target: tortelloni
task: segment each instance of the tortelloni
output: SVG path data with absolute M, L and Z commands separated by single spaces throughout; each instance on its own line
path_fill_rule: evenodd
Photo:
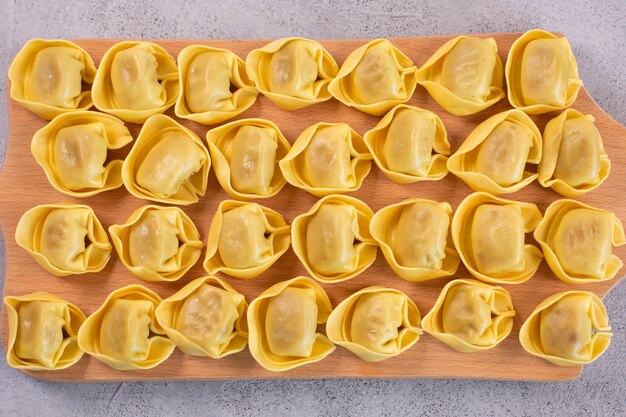
M 20 296 L 8 296 L 4 298 L 8 318 L 9 330 L 6 361 L 10 366 L 17 369 L 40 370 L 56 370 L 68 368 L 80 360 L 83 355 L 77 344 L 77 334 L 86 317 L 78 307 L 55 295 L 43 292 L 39 292 Z
M 326 325 L 328 338 L 334 343 L 351 351 L 360 358 L 369 362 L 379 362 L 398 355 L 412 347 L 419 339 L 423 332 L 420 326 L 421 317 L 418 308 L 408 296 L 399 290 L 377 286 L 371 286 L 363 289 L 353 294 L 341 302 L 332 312 Z
M 543 136 L 543 156 L 538 168 L 538 181 L 542 186 L 552 188 L 560 194 L 569 197 L 576 197 L 597 188 L 609 175 L 611 163 L 604 149 L 603 142 L 599 132 L 595 125 L 593 115 L 584 115 L 573 109 L 568 109 L 547 123 Z
M 49 272 L 59 277 L 75 274 L 80 274 L 101 271 L 109 261 L 112 248 L 106 232 L 90 206 L 66 203 L 40 205 L 28 210 L 21 218 L 16 227 L 15 237 L 17 244 L 23 248 L 34 258 L 36 262 Z
M 203 45 L 189 45 L 181 50 L 178 56 L 178 71 L 181 87 L 175 107 L 176 116 L 204 124 L 216 124 L 237 116 L 252 106 L 256 100 L 258 92 L 246 74 L 244 61 L 232 52 L 227 50 Z
M 329 85 L 329 91 L 335 98 L 346 105 L 372 115 L 381 115 L 387 112 L 396 105 L 407 101 L 411 98 L 417 84 L 415 75 L 417 68 L 412 61 L 387 39 L 376 39 L 354 50 L 346 59 L 342 65 L 336 77 Z
M 443 109 L 457 116 L 471 115 L 481 111 L 493 105 L 504 97 L 503 84 L 503 66 L 497 51 L 496 41 L 492 38 L 483 39 L 474 37 L 458 36 L 448 41 L 438 49 L 416 73 L 418 83 L 424 87 Z
M 626 243 L 623 226 L 621 222 L 614 213 L 606 210 L 595 208 L 574 200 L 563 199 L 554 202 L 546 209 L 545 216 L 534 232 L 535 239 L 541 246 L 548 265 L 559 279 L 570 284 L 579 284 L 599 282 L 614 278 L 623 265 L 619 257 L 612 253 L 612 246 L 620 246 Z
M 512 329 L 515 313 L 509 292 L 501 287 L 494 287 L 475 280 L 467 279 L 457 279 L 450 282 L 444 286 L 435 304 L 422 321 L 423 330 L 457 351 L 466 353 L 490 349 L 495 347 L 509 335 Z
M 150 369 L 156 367 L 168 358 L 174 350 L 176 346 L 173 341 L 164 336 L 164 331 L 155 318 L 155 310 L 162 301 L 159 295 L 140 285 L 130 285 L 111 292 L 102 305 L 85 320 L 78 333 L 78 343 L 81 350 L 117 370 Z
M 136 276 L 147 281 L 175 281 L 181 278 L 199 259 L 203 245 L 198 230 L 190 218 L 180 208 L 149 205 L 137 208 L 124 224 L 110 226 L 109 231 L 114 245 L 120 259 L 126 268 Z
M 448 159 L 447 166 L 452 173 L 463 180 L 469 187 L 476 191 L 485 191 L 496 195 L 516 192 L 529 184 L 537 178 L 537 174 L 525 170 L 527 164 L 538 164 L 542 157 L 542 140 L 540 132 L 530 117 L 521 111 L 513 109 L 494 115 L 476 127 L 469 135 L 457 151 Z
M 97 112 L 85 111 L 77 111 L 57 116 L 43 128 L 36 132 L 31 143 L 31 150 L 37 162 L 44 170 L 49 181 L 54 188 L 61 192 L 74 197 L 87 197 L 105 191 L 122 187 L 122 160 L 110 160 L 107 164 L 108 151 L 121 148 L 132 141 L 132 137 L 123 122 L 113 116 Z
M 331 96 L 328 90 L 329 83 L 337 75 L 338 67 L 334 59 L 321 44 L 312 40 L 301 38 L 283 38 L 274 41 L 259 49 L 251 50 L 246 59 L 246 68 L 248 76 L 255 84 L 260 93 L 268 98 L 276 105 L 285 110 L 296 110 L 317 103 L 329 100 Z
M 464 264 L 473 276 L 485 282 L 508 284 L 520 284 L 530 279 L 536 272 L 543 256 L 540 249 L 531 244 L 527 244 L 525 234 L 533 232 L 543 217 L 535 204 L 502 199 L 479 191 L 464 199 L 455 212 L 451 227 L 454 244 Z
M 8 77 L 11 82 L 10 94 L 11 98 L 42 118 L 49 120 L 60 114 L 77 110 L 85 110 L 93 106 L 90 88 L 96 74 L 96 68 L 92 59 L 86 51 L 74 43 L 63 40 L 54 40 L 32 39 L 26 43 L 16 56 L 9 68 Z
M 319 284 L 307 277 L 297 277 L 290 280 L 279 282 L 265 291 L 250 303 L 247 314 L 249 330 L 249 350 L 253 357 L 261 366 L 270 371 L 280 372 L 322 360 L 336 349 L 334 344 L 324 335 L 316 331 L 318 325 L 326 322 L 332 310 L 331 304 L 327 295 Z
M 537 306 L 520 329 L 519 338 L 521 345 L 527 352 L 560 366 L 573 366 L 591 363 L 604 353 L 609 346 L 612 335 L 608 320 L 607 312 L 600 298 L 593 293 L 586 291 L 566 291 L 552 295 Z
M 540 114 L 569 107 L 573 104 L 583 83 L 579 77 L 577 64 L 569 43 L 567 39 L 542 30 L 535 29 L 527 32 L 515 41 L 510 49 L 505 68 L 509 102 L 514 107 L 520 109 L 529 114 Z
M 122 176 L 125 187 L 135 197 L 158 202 L 185 205 L 195 203 L 206 193 L 209 171 L 211 163 L 209 152 L 203 144 L 200 138 L 191 130 L 181 125 L 168 116 L 158 114 L 149 118 L 143 126 L 130 152 L 124 161 L 122 169 Z
M 447 133 L 441 119 L 434 113 L 417 107 L 405 105 L 398 105 L 385 115 L 374 128 L 365 133 L 364 141 L 376 164 L 386 176 L 396 183 L 405 184 L 428 180 L 439 180 L 449 173 L 446 164 L 450 152 L 450 144 L 447 138 Z
M 294 252 L 311 276 L 317 280 L 326 283 L 333 283 L 348 280 L 360 274 L 374 262 L 377 254 L 377 243 L 370 234 L 370 222 L 374 213 L 366 204 L 355 198 L 339 195 L 331 195 L 321 199 L 307 212 L 295 218 L 292 224 L 292 247 Z
M 279 161 L 286 156 L 291 147 L 289 143 L 275 124 L 267 120 L 261 119 L 242 119 L 221 126 L 208 131 L 206 136 L 216 176 L 221 186 L 231 197 L 242 199 L 267 198 L 276 195 L 284 186 L 286 182 L 279 168 Z
M 221 272 L 237 278 L 248 279 L 254 278 L 260 275 L 276 262 L 287 250 L 290 244 L 290 227 L 279 213 L 273 210 L 255 203 L 251 203 L 229 200 L 225 200 L 220 203 L 211 223 L 207 243 L 207 249 L 203 267 L 211 275 Z
M 457 252 L 454 248 L 450 234 L 450 224 L 452 216 L 452 210 L 449 204 L 418 198 L 412 198 L 383 208 L 376 213 L 371 220 L 370 229 L 371 235 L 379 244 L 385 258 L 395 273 L 405 280 L 413 282 L 419 282 L 440 277 L 450 276 L 456 273 L 460 260 Z
M 318 197 L 322 197 L 330 194 L 356 191 L 360 188 L 364 179 L 370 173 L 372 156 L 369 152 L 361 136 L 346 123 L 317 123 L 304 130 L 297 139 L 288 153 L 279 163 L 283 175 L 287 182 Z
M 156 319 L 167 335 L 182 351 L 188 354 L 198 356 L 206 356 L 217 359 L 242 351 L 245 347 L 248 339 L 246 313 L 247 303 L 243 295 L 239 294 L 233 287 L 216 277 L 202 277 L 192 281 L 173 295 L 163 300 L 155 310 Z
M 104 55 L 98 69 L 93 85 L 93 100 L 96 107 L 101 111 L 112 114 L 127 122 L 142 123 L 151 116 L 165 111 L 174 104 L 179 94 L 180 86 L 176 61 L 165 49 L 154 43 L 139 41 L 125 41 L 113 45 Z

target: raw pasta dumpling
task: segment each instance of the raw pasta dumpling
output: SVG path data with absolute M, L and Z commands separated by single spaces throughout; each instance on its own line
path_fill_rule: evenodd
M 342 346 L 351 351 L 361 359 L 370 362 L 380 362 L 400 354 L 414 345 L 419 339 L 422 333 L 420 325 L 421 317 L 418 308 L 408 296 L 399 290 L 377 286 L 373 286 L 362 289 L 351 295 L 340 303 L 332 312 L 328 319 L 326 326 L 328 338 L 335 344 Z
M 527 164 L 538 164 L 542 157 L 542 138 L 540 132 L 530 117 L 521 111 L 514 109 L 494 115 L 476 127 L 469 135 L 458 150 L 448 159 L 447 166 L 452 173 L 463 180 L 469 187 L 476 191 L 485 191 L 496 195 L 516 192 L 529 184 L 537 178 L 537 174 L 525 170 Z
M 520 329 L 519 338 L 522 347 L 529 353 L 560 366 L 573 366 L 591 363 L 604 353 L 609 346 L 612 335 L 608 320 L 608 315 L 601 299 L 592 292 L 584 291 L 566 291 L 552 295 L 537 306 Z
M 246 59 L 246 68 L 248 76 L 254 83 L 259 92 L 268 98 L 276 105 L 285 110 L 296 110 L 317 103 L 329 100 L 331 96 L 328 90 L 330 81 L 337 75 L 338 67 L 335 61 L 322 45 L 315 41 L 302 38 L 283 38 L 274 41 L 259 49 L 251 50 Z
M 78 110 L 85 110 L 93 106 L 91 87 L 96 75 L 96 68 L 92 59 L 86 51 L 74 43 L 63 40 L 54 40 L 32 39 L 26 43 L 16 56 L 9 68 L 8 77 L 11 82 L 10 97 L 40 117 L 49 120 L 61 114 Z
M 474 37 L 458 36 L 448 41 L 438 49 L 416 73 L 418 83 L 424 87 L 443 109 L 457 116 L 471 115 L 481 111 L 493 105 L 504 97 L 503 84 L 503 66 L 497 51 L 496 41 L 492 38 L 483 39 Z
M 131 194 L 138 198 L 159 202 L 183 205 L 195 203 L 206 193 L 209 171 L 211 163 L 209 152 L 203 144 L 200 138 L 191 130 L 181 125 L 168 116 L 158 114 L 149 118 L 143 126 L 131 150 L 123 163 L 122 174 L 124 185 Z
M 520 284 L 530 279 L 537 270 L 543 256 L 540 250 L 535 246 L 526 242 L 526 234 L 534 231 L 543 217 L 535 204 L 498 198 L 486 193 L 478 192 L 467 196 L 458 207 L 454 215 L 451 228 L 453 241 L 462 261 L 473 276 L 485 282 L 507 284 Z
M 407 101 L 411 98 L 417 84 L 415 75 L 417 68 L 412 61 L 387 39 L 376 39 L 362 46 L 351 52 L 342 65 L 336 77 L 329 85 L 329 91 L 335 98 L 346 105 L 372 115 L 381 115 L 387 112 L 396 105 Z
M 346 123 L 325 123 L 321 122 L 313 125 L 304 130 L 297 139 L 287 154 L 279 163 L 283 175 L 287 182 L 318 197 L 322 197 L 330 194 L 356 191 L 360 188 L 364 179 L 370 173 L 372 156 L 369 152 L 361 136 Z
M 509 101 L 512 106 L 529 114 L 540 114 L 569 107 L 573 104 L 583 83 L 579 78 L 577 64 L 569 43 L 567 37 L 558 37 L 552 33 L 537 29 L 533 29 L 525 33 L 513 43 L 509 52 L 505 69 Z
M 176 207 L 167 207 L 152 205 L 147 205 L 137 209 L 124 224 L 110 226 L 109 231 L 114 245 L 121 261 L 131 273 L 147 281 L 175 281 L 181 278 L 199 259 L 203 245 L 198 230 L 190 218 L 180 209 Z
M 332 310 L 330 300 L 321 286 L 308 277 L 297 277 L 290 280 L 279 282 L 265 291 L 250 303 L 247 314 L 249 330 L 249 350 L 255 360 L 266 369 L 277 373 L 322 360 L 336 349 L 334 345 L 325 335 L 317 332 L 317 325 L 326 322 Z
M 206 136 L 216 177 L 224 190 L 233 198 L 245 199 L 266 198 L 276 195 L 287 183 L 279 168 L 279 161 L 286 156 L 292 147 L 275 124 L 267 120 L 261 119 L 241 119 L 221 126 L 208 131 Z
M 217 359 L 242 351 L 246 346 L 248 337 L 247 330 L 246 310 L 248 305 L 244 296 L 239 293 L 231 286 L 219 278 L 209 276 L 195 279 L 171 296 L 163 300 L 155 310 L 156 319 L 167 335 L 182 351 L 188 354 L 198 356 L 206 356 Z
M 460 352 L 472 352 L 494 348 L 508 336 L 512 330 L 515 313 L 509 292 L 501 287 L 494 287 L 475 280 L 467 279 L 457 279 L 450 282 L 444 286 L 435 304 L 422 321 L 422 326 L 425 331 L 452 348 Z
M 273 210 L 255 203 L 249 203 L 231 200 L 225 200 L 220 203 L 211 223 L 208 236 L 206 257 L 203 264 L 206 271 L 212 275 L 221 272 L 237 278 L 248 279 L 254 278 L 260 275 L 276 262 L 287 250 L 290 244 L 290 227 L 279 213 Z
M 78 307 L 55 295 L 43 292 L 39 292 L 20 296 L 6 296 L 4 300 L 8 317 L 9 331 L 6 360 L 9 366 L 17 369 L 40 370 L 56 370 L 68 368 L 80 360 L 84 353 L 78 348 L 77 334 L 86 317 Z
M 548 265 L 559 279 L 570 284 L 578 284 L 598 282 L 613 279 L 624 264 L 618 256 L 612 253 L 612 246 L 620 246 L 626 243 L 623 226 L 621 222 L 613 212 L 593 207 L 574 200 L 562 199 L 552 203 L 545 212 L 545 216 L 534 232 L 535 239 L 541 246 Z

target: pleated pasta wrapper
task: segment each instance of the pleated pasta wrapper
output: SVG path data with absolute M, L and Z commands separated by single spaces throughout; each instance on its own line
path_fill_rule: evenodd
M 542 219 L 541 213 L 535 204 L 498 198 L 486 193 L 478 192 L 467 196 L 458 207 L 454 215 L 451 228 L 453 241 L 462 261 L 473 276 L 485 282 L 503 284 L 520 284 L 526 282 L 535 274 L 543 257 L 541 250 L 526 241 L 526 234 L 533 232 Z
M 203 45 L 189 45 L 181 50 L 177 59 L 179 77 L 181 85 L 180 90 L 175 106 L 175 113 L 178 117 L 191 120 L 206 125 L 216 124 L 232 118 L 242 113 L 255 103 L 258 92 L 246 74 L 244 61 L 231 51 Z
M 196 356 L 206 356 L 217 359 L 242 351 L 246 346 L 248 338 L 246 313 L 248 305 L 244 297 L 225 281 L 215 277 L 209 276 L 195 279 L 171 296 L 163 300 L 155 312 L 156 319 L 167 335 L 183 352 Z
M 603 354 L 609 346 L 612 335 L 608 320 L 608 314 L 600 298 L 593 293 L 586 291 L 565 291 L 550 296 L 536 307 L 521 327 L 519 335 L 519 339 L 522 346 L 527 352 L 559 366 L 573 366 L 591 363 Z
M 56 370 L 65 369 L 73 365 L 81 359 L 83 352 L 78 348 L 77 337 L 78 331 L 86 318 L 83 312 L 75 305 L 55 295 L 43 291 L 20 296 L 8 296 L 4 298 L 8 319 L 9 328 L 6 359 L 9 366 L 18 369 L 37 370 Z
M 600 133 L 594 124 L 595 120 L 592 115 L 585 115 L 573 109 L 568 109 L 548 122 L 543 132 L 543 156 L 538 168 L 538 181 L 544 187 L 550 187 L 563 196 L 572 198 L 580 196 L 599 187 L 609 175 L 611 163 L 605 151 Z
M 221 126 L 208 131 L 206 137 L 215 173 L 218 180 L 225 192 L 235 199 L 249 199 L 266 198 L 274 196 L 287 184 L 279 166 L 279 161 L 287 155 L 291 146 L 280 130 L 273 122 L 263 119 L 241 119 Z
M 473 279 L 457 279 L 450 282 L 444 286 L 435 304 L 422 321 L 422 329 L 453 349 L 465 353 L 492 349 L 505 339 L 511 332 L 515 313 L 509 292 L 501 287 L 494 287 Z
M 484 191 L 496 195 L 512 193 L 520 190 L 536 179 L 538 174 L 524 170 L 527 164 L 538 164 L 542 157 L 542 138 L 540 132 L 530 117 L 521 111 L 515 109 L 499 113 L 489 118 L 476 127 L 468 136 L 461 146 L 447 161 L 447 168 L 475 191 Z
M 441 120 L 435 113 L 413 106 L 400 104 L 387 113 L 374 128 L 365 133 L 363 139 L 376 164 L 386 176 L 396 183 L 405 184 L 423 181 L 435 181 L 441 179 L 447 175 L 448 171 L 446 163 L 450 154 L 450 145 L 445 128 Z
M 372 286 L 360 290 L 343 300 L 330 314 L 326 327 L 329 339 L 334 343 L 348 349 L 364 361 L 373 362 L 380 362 L 401 354 L 413 346 L 419 339 L 423 332 L 420 325 L 421 317 L 418 308 L 408 296 L 399 290 L 377 286 Z
M 133 140 L 129 131 L 122 121 L 110 115 L 89 111 L 76 111 L 60 114 L 34 134 L 31 144 L 31 151 L 37 162 L 43 169 L 51 185 L 57 190 L 68 195 L 80 198 L 92 196 L 99 193 L 121 187 L 123 183 L 121 175 L 123 160 L 109 160 L 108 151 L 121 148 Z
M 496 41 L 492 38 L 483 39 L 474 37 L 458 36 L 448 41 L 440 47 L 416 73 L 417 82 L 424 87 L 443 109 L 457 116 L 463 116 L 475 114 L 495 104 L 504 97 L 503 84 L 504 74 L 502 62 L 498 54 Z
M 322 360 L 335 350 L 335 346 L 324 334 L 317 332 L 317 325 L 325 323 L 332 310 L 332 306 L 328 297 L 321 286 L 310 278 L 301 276 L 277 283 L 266 290 L 250 303 L 247 314 L 249 330 L 249 350 L 255 360 L 265 369 L 275 372 L 285 371 Z
M 86 110 L 93 106 L 91 88 L 96 72 L 96 67 L 92 59 L 86 51 L 74 43 L 64 40 L 56 40 L 33 39 L 25 44 L 13 60 L 9 68 L 8 77 L 11 82 L 10 94 L 11 98 L 40 117 L 49 120 L 61 114 L 78 110 Z
M 146 205 L 135 210 L 124 224 L 109 226 L 109 232 L 118 255 L 125 267 L 134 275 L 144 280 L 152 282 L 171 282 L 180 279 L 192 268 L 200 257 L 203 245 L 198 231 L 192 220 L 179 208 L 150 205 Z
M 67 203 L 37 205 L 25 213 L 16 226 L 15 239 L 18 245 L 27 251 L 39 265 L 52 274 L 61 277 L 74 274 L 81 274 L 101 271 L 109 261 L 112 248 L 107 234 L 94 212 L 90 206 Z
M 336 77 L 329 85 L 329 91 L 335 98 L 344 104 L 369 114 L 379 116 L 384 114 L 398 104 L 406 102 L 411 98 L 417 84 L 415 75 L 417 68 L 411 60 L 387 39 L 376 39 L 354 50 L 346 59 L 342 65 Z
M 547 208 L 544 217 L 535 230 L 534 237 L 541 246 L 548 265 L 559 279 L 570 284 L 583 284 L 600 282 L 612 279 L 623 266 L 622 260 L 616 255 L 612 253 L 612 246 L 620 246 L 626 243 L 623 226 L 621 222 L 613 212 L 593 207 L 574 200 L 564 199 L 555 201 Z
M 139 41 L 124 41 L 114 45 L 106 52 L 101 61 L 93 85 L 93 100 L 96 107 L 101 111 L 112 114 L 127 122 L 142 124 L 152 115 L 163 113 L 175 103 L 180 91 L 180 85 L 176 61 L 165 49 L 154 43 Z
M 292 247 L 294 252 L 311 276 L 318 281 L 326 283 L 335 283 L 351 279 L 363 272 L 375 261 L 378 247 L 377 243 L 370 233 L 370 222 L 374 213 L 365 203 L 355 198 L 341 195 L 331 195 L 321 199 L 307 212 L 298 216 L 293 220 L 291 232 L 292 236 Z
M 418 198 L 411 198 L 401 202 L 384 207 L 373 216 L 370 225 L 370 232 L 372 236 L 378 243 L 388 264 L 399 277 L 411 282 L 420 282 L 441 277 L 454 275 L 461 260 L 453 244 L 450 227 L 452 216 L 452 210 L 449 204 Z
M 147 288 L 140 285 L 129 285 L 113 291 L 96 311 L 88 317 L 78 332 L 78 342 L 81 350 L 111 367 L 118 370 L 127 370 L 150 369 L 156 367 L 168 358 L 174 350 L 176 346 L 173 341 L 164 336 L 164 331 L 155 318 L 155 310 L 162 301 L 160 296 Z
M 206 193 L 209 171 L 211 164 L 209 152 L 203 144 L 200 138 L 191 130 L 181 125 L 168 116 L 158 114 L 149 118 L 143 126 L 131 150 L 124 161 L 122 169 L 122 176 L 125 187 L 135 197 L 147 200 L 178 205 L 186 205 L 198 202 L 200 197 Z
M 327 123 L 321 122 L 308 127 L 301 133 L 287 154 L 279 163 L 281 171 L 287 182 L 316 196 L 321 197 L 333 194 L 357 191 L 361 186 L 364 179 L 370 172 L 372 156 L 369 152 L 362 137 L 346 123 Z
M 246 69 L 248 76 L 254 83 L 259 92 L 271 100 L 275 105 L 284 110 L 297 110 L 304 107 L 329 100 L 331 96 L 328 90 L 330 81 L 337 75 L 338 67 L 334 59 L 322 45 L 315 41 L 303 38 L 281 38 L 270 43 L 259 49 L 251 50 L 246 59 Z
M 219 205 L 211 223 L 207 240 L 207 249 L 203 267 L 211 275 L 221 272 L 237 278 L 246 279 L 255 278 L 272 266 L 287 250 L 290 244 L 290 227 L 279 213 L 269 208 L 257 204 L 231 200 L 224 200 Z
M 507 85 L 507 94 L 509 101 L 512 106 L 529 114 L 541 114 L 566 108 L 573 104 L 583 83 L 579 77 L 577 64 L 567 37 L 559 37 L 549 32 L 537 29 L 533 29 L 525 33 L 514 42 L 509 51 L 506 63 L 505 70 Z

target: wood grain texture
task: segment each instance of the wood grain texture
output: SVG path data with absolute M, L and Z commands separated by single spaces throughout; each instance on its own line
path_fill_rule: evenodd
M 485 378 L 509 380 L 568 380 L 580 374 L 581 367 L 558 367 L 526 353 L 517 341 L 520 326 L 537 304 L 550 295 L 574 287 L 557 279 L 543 260 L 536 275 L 525 284 L 504 286 L 510 291 L 517 313 L 512 334 L 495 349 L 471 354 L 458 353 L 427 334 L 411 349 L 399 356 L 377 364 L 364 362 L 342 347 L 321 362 L 280 373 L 266 371 L 254 361 L 247 350 L 220 360 L 188 356 L 177 350 L 170 358 L 157 368 L 145 371 L 117 371 L 86 355 L 72 368 L 54 372 L 25 372 L 37 378 L 70 381 L 172 380 L 270 378 L 377 377 L 409 378 Z M 10 134 L 6 158 L 0 176 L 0 219 L 6 242 L 7 267 L 4 295 L 18 295 L 39 291 L 53 292 L 76 304 L 87 314 L 93 313 L 112 290 L 133 283 L 143 284 L 166 298 L 191 280 L 206 274 L 201 265 L 203 257 L 185 277 L 174 283 L 147 283 L 128 272 L 115 254 L 105 269 L 100 273 L 58 278 L 44 271 L 14 240 L 16 224 L 23 213 L 38 203 L 75 202 L 91 205 L 105 227 L 125 221 L 136 208 L 149 202 L 133 197 L 123 188 L 85 199 L 74 199 L 56 191 L 48 182 L 30 152 L 30 141 L 35 131 L 47 123 L 9 99 Z M 616 212 L 620 219 L 626 220 L 625 194 L 626 129 L 609 117 L 582 88 L 573 108 L 594 116 L 613 168 L 607 182 L 579 200 Z M 380 119 L 347 107 L 334 100 L 292 112 L 281 110 L 260 95 L 255 105 L 238 118 L 259 117 L 273 120 L 292 144 L 302 130 L 317 121 L 347 122 L 362 135 Z M 441 181 L 399 185 L 392 182 L 374 165 L 360 190 L 352 195 L 366 202 L 373 210 L 415 196 L 450 202 L 454 209 L 471 191 L 462 181 L 450 174 Z M 395 275 L 379 250 L 376 262 L 360 276 L 346 282 L 324 285 L 334 306 L 353 292 L 370 285 L 385 285 L 402 290 L 415 301 L 423 316 L 429 311 L 448 278 L 418 284 L 406 282 Z M 439 107 L 422 87 L 418 86 L 409 104 L 432 110 L 442 118 L 454 152 L 473 128 L 491 115 L 511 108 L 506 99 L 476 115 L 465 117 L 452 116 Z M 250 301 L 275 282 L 307 273 L 290 249 L 276 264 L 258 278 L 248 281 L 224 277 Z M 182 208 L 194 221 L 205 241 L 213 213 L 220 201 L 227 198 L 211 171 L 207 194 L 199 203 Z M 258 202 L 281 212 L 289 222 L 312 206 L 317 199 L 303 191 L 287 185 L 277 196 Z M 420 67 L 450 36 L 391 39 L 394 43 Z M 226 40 L 158 40 L 174 57 L 186 44 L 195 43 L 230 49 L 244 58 L 250 50 L 265 45 L 265 40 L 230 41 Z M 523 190 L 504 197 L 536 203 L 542 211 L 560 195 L 534 182 Z M 320 41 L 340 64 L 351 51 L 366 42 L 362 40 Z M 103 53 L 118 40 L 78 40 L 98 63 Z M 512 43 L 520 34 L 510 33 L 489 35 L 496 38 L 503 62 Z M 622 276 L 607 282 L 575 286 L 603 296 Z M 532 117 L 541 131 L 549 119 L 559 112 Z M 182 121 L 203 138 L 209 128 L 192 122 Z M 8 329 L 6 311 L 3 311 L 3 345 L 6 351 Z M 123 158 L 133 145 L 129 145 L 112 155 Z M 462 264 L 454 278 L 470 276 Z M 140 126 L 130 124 L 129 128 L 135 138 Z M 626 245 L 616 250 L 619 256 L 625 259 Z

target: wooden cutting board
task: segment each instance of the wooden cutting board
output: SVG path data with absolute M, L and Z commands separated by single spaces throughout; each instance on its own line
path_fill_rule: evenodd
M 513 330 L 509 337 L 494 349 L 472 354 L 459 353 L 426 334 L 410 350 L 395 358 L 376 364 L 362 361 L 347 350 L 339 347 L 327 358 L 320 362 L 281 373 L 268 372 L 256 363 L 247 350 L 220 360 L 189 356 L 177 350 L 161 365 L 154 369 L 142 371 L 117 371 L 86 355 L 75 365 L 65 370 L 53 372 L 25 372 L 37 378 L 68 381 L 176 380 L 213 379 L 369 377 L 379 378 L 484 378 L 508 380 L 568 380 L 580 374 L 582 367 L 559 367 L 525 353 L 518 341 L 518 330 L 533 308 L 551 294 L 573 288 L 592 291 L 603 297 L 621 277 L 602 283 L 572 286 L 558 280 L 544 261 L 534 277 L 523 285 L 508 285 L 517 313 Z M 50 291 L 76 304 L 87 314 L 94 312 L 112 290 L 130 284 L 143 284 L 166 298 L 191 280 L 206 274 L 201 265 L 203 257 L 185 277 L 174 283 L 147 283 L 128 272 L 114 253 L 107 267 L 99 273 L 61 278 L 53 276 L 40 267 L 14 240 L 16 225 L 22 214 L 37 204 L 63 202 L 83 203 L 92 206 L 105 227 L 124 222 L 137 207 L 149 203 L 132 196 L 123 188 L 84 199 L 75 199 L 58 192 L 51 186 L 30 152 L 30 143 L 33 133 L 47 123 L 9 99 L 9 143 L 4 166 L 0 174 L 0 219 L 6 244 L 7 265 L 4 295 L 18 295 L 39 291 Z M 608 116 L 582 88 L 573 108 L 593 115 L 612 163 L 612 174 L 602 186 L 582 197 L 581 201 L 616 212 L 619 218 L 626 222 L 626 175 L 626 129 Z M 347 107 L 334 100 L 292 112 L 280 110 L 261 94 L 255 105 L 239 118 L 259 117 L 274 121 L 291 143 L 305 128 L 317 122 L 347 122 L 361 134 L 373 127 L 380 119 Z M 392 182 L 374 165 L 360 191 L 350 194 L 363 200 L 374 210 L 416 196 L 450 202 L 454 209 L 471 191 L 463 182 L 451 174 L 441 181 L 399 185 Z M 346 282 L 324 286 L 334 306 L 353 292 L 370 285 L 384 285 L 402 290 L 416 302 L 423 317 L 429 310 L 449 277 L 419 284 L 406 282 L 395 275 L 379 251 L 377 261 L 360 276 Z M 457 149 L 471 130 L 488 117 L 511 107 L 506 99 L 476 115 L 461 118 L 447 114 L 419 84 L 409 104 L 432 110 L 440 116 L 447 130 L 453 151 Z M 226 280 L 251 300 L 276 282 L 307 273 L 290 249 L 272 268 L 254 280 L 245 281 L 225 276 Z M 212 216 L 219 202 L 227 198 L 211 171 L 207 194 L 199 203 L 183 208 L 198 227 L 205 242 Z M 277 196 L 259 202 L 282 213 L 289 222 L 316 202 L 316 197 L 288 185 Z M 175 57 L 184 46 L 195 43 L 230 49 L 243 58 L 253 49 L 267 44 L 266 40 L 157 40 Z M 392 38 L 393 43 L 420 66 L 451 36 Z M 535 183 L 507 198 L 536 203 L 542 211 L 560 195 Z M 321 42 L 340 64 L 353 49 L 367 42 L 363 40 L 329 40 Z M 118 40 L 76 40 L 98 63 L 105 51 Z M 503 63 L 511 44 L 520 33 L 477 35 L 496 38 Z M 541 131 L 554 113 L 532 117 Z M 204 138 L 209 127 L 182 121 Z M 6 311 L 3 311 L 3 344 L 6 352 L 8 329 Z M 462 264 L 454 278 L 470 277 Z M 113 155 L 122 158 L 131 150 L 129 145 Z M 616 250 L 619 256 L 626 259 L 626 245 Z M 129 128 L 135 138 L 140 126 L 130 124 Z M 620 338 L 615 338 L 614 343 L 624 343 Z M 173 116 L 172 108 L 166 114 Z

